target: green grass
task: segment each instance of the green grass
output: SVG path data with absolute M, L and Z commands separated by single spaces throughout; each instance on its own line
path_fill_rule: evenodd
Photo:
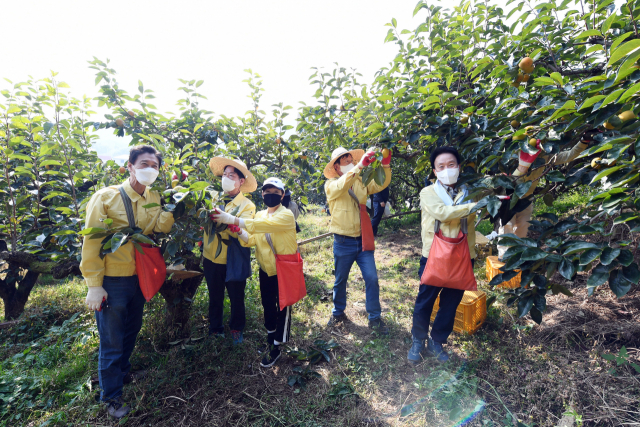
M 526 340 L 532 328 L 530 320 L 513 319 L 514 311 L 500 302 L 490 308 L 486 324 L 476 335 L 452 334 L 448 348 L 454 355 L 449 363 L 440 366 L 429 358 L 415 367 L 407 363 L 406 354 L 410 345 L 413 306 L 418 289 L 417 271 L 421 250 L 419 214 L 382 222 L 376 253 L 383 315 L 391 330 L 390 337 L 379 337 L 367 328 L 363 278 L 355 266 L 349 277 L 347 314 L 351 322 L 330 331 L 325 326 L 330 314 L 333 273 L 332 238 L 323 239 L 302 246 L 308 296 L 294 307 L 291 348 L 310 350 L 316 340 L 340 344 L 330 352 L 331 361 L 309 366 L 321 376 L 307 380 L 306 388 L 286 384 L 296 368 L 309 365 L 286 355 L 273 370 L 260 368 L 256 349 L 265 339 L 256 264 L 246 292 L 247 320 L 244 345 L 232 347 L 228 332 L 225 340 L 206 338 L 208 294 L 203 283 L 193 301 L 190 339 L 175 343 L 163 324 L 164 302 L 158 295 L 145 308 L 144 322 L 132 360 L 134 367 L 148 369 L 148 378 L 125 387 L 125 399 L 137 408 L 126 421 L 127 426 L 224 425 L 271 426 L 354 426 L 362 425 L 451 426 L 473 410 L 480 398 L 488 402 L 487 408 L 474 425 L 510 425 L 510 412 L 527 424 L 550 425 L 549 413 L 560 417 L 566 406 L 557 396 L 567 385 L 560 377 L 544 382 L 546 389 L 526 386 L 518 380 L 524 372 L 536 372 L 545 378 L 557 367 L 553 357 L 563 349 L 547 349 Z M 90 378 L 97 374 L 98 337 L 93 316 L 83 305 L 85 287 L 79 278 L 59 283 L 43 277 L 34 290 L 24 315 L 17 326 L 0 332 L 0 426 L 81 425 L 113 425 L 95 399 L 97 391 Z M 302 240 L 328 231 L 329 217 L 313 209 L 299 219 Z M 479 258 L 474 271 L 481 289 L 493 296 L 502 292 L 486 288 L 484 260 Z M 585 351 L 585 367 L 590 366 L 590 355 Z

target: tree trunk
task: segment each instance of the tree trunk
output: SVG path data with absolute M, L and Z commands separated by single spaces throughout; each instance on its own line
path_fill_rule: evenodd
M 189 336 L 189 324 L 191 307 L 193 298 L 204 277 L 204 275 L 182 280 L 166 280 L 161 288 L 159 292 L 165 300 L 166 306 L 166 314 L 165 321 L 171 337 L 176 337 L 180 338 Z M 199 271 L 203 271 L 198 264 L 199 259 L 194 259 L 188 258 L 185 263 L 186 270 Z
M 20 279 L 10 283 L 7 279 L 13 274 L 18 275 L 17 270 L 7 270 L 7 277 L 3 280 L 0 279 L 0 298 L 2 298 L 4 305 L 4 314 L 5 320 L 12 320 L 16 319 L 23 313 L 30 294 L 40 274 L 40 273 L 29 271 Z

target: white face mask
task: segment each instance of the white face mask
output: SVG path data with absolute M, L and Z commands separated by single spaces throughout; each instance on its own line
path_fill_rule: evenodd
M 134 175 L 137 182 L 143 185 L 148 186 L 154 183 L 160 171 L 150 167 L 140 169 L 134 169 Z
M 222 176 L 222 180 L 221 184 L 223 191 L 224 191 L 228 193 L 233 191 L 236 187 L 236 182 L 230 178 Z
M 340 169 L 343 174 L 345 174 L 352 170 L 355 166 L 351 163 L 345 166 L 340 165 Z
M 443 170 L 435 173 L 438 179 L 442 184 L 448 185 L 452 185 L 456 183 L 459 175 L 459 168 L 457 167 L 455 168 L 447 168 Z

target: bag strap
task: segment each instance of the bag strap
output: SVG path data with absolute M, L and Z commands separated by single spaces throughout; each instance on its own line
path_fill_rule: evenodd
M 135 221 L 134 214 L 132 206 L 132 203 L 130 198 L 122 186 L 118 186 L 119 191 L 123 200 L 124 205 L 128 220 L 129 226 L 131 228 L 135 228 Z
M 272 241 L 270 233 L 265 233 L 265 236 L 267 241 L 271 248 L 271 249 L 275 256 L 276 255 L 277 255 L 275 248 Z
M 360 204 L 359 200 L 355 194 L 355 193 L 351 187 L 348 191 L 349 195 L 354 199 L 357 205 L 358 209 L 360 209 Z
M 460 219 L 461 230 L 464 234 L 468 234 L 468 219 L 467 217 Z M 438 219 L 437 221 L 436 219 L 434 229 L 434 233 L 438 233 L 440 229 L 441 223 Z
M 271 234 L 269 233 L 265 233 L 265 237 L 269 245 L 270 245 L 271 249 L 274 254 L 274 256 L 277 256 L 277 254 L 275 250 L 275 248 L 272 241 Z M 297 249 L 296 252 L 299 253 L 299 247 L 296 242 Z

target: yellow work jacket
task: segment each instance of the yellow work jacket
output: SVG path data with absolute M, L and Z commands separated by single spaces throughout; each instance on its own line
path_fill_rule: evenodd
M 294 216 L 292 212 L 281 205 L 270 217 L 266 209 L 256 214 L 254 219 L 244 219 L 245 227 L 249 236 L 246 243 L 240 238 L 241 245 L 245 247 L 256 246 L 256 258 L 262 270 L 266 272 L 268 276 L 273 276 L 277 274 L 276 268 L 275 257 L 266 239 L 265 233 L 270 233 L 273 244 L 278 255 L 289 255 L 297 253 L 296 229 Z
M 391 169 L 385 167 L 384 170 L 386 178 L 383 185 L 379 185 L 373 180 L 365 187 L 360 176 L 360 169 L 356 166 L 354 169 L 338 178 L 329 179 L 325 184 L 325 190 L 331 216 L 330 232 L 341 235 L 352 237 L 361 237 L 360 212 L 359 207 L 353 198 L 349 195 L 348 190 L 352 188 L 360 204 L 365 204 L 369 195 L 380 192 L 388 186 L 391 180 Z
M 116 252 L 106 255 L 102 260 L 99 255 L 102 239 L 90 239 L 91 236 L 85 236 L 82 249 L 82 257 L 80 268 L 87 286 L 92 287 L 102 286 L 104 276 L 126 277 L 136 275 L 135 249 L 131 241 L 120 247 Z M 160 206 L 149 208 L 143 208 L 144 205 L 155 203 L 160 204 L 162 199 L 157 191 L 150 191 L 148 187 L 144 191 L 143 195 L 139 195 L 131 186 L 128 179 L 122 184 L 132 203 L 136 226 L 143 230 L 143 234 L 147 235 L 157 232 L 169 233 L 174 223 L 173 213 L 169 212 L 164 212 Z M 92 197 L 87 205 L 87 209 L 85 227 L 107 228 L 101 220 L 109 218 L 113 220 L 110 228 L 121 228 L 129 225 L 123 200 L 117 186 L 110 186 L 97 191 Z
M 541 157 L 548 163 L 545 165 L 537 168 L 522 177 L 522 182 L 534 181 L 527 193 L 522 197 L 525 198 L 533 194 L 538 184 L 539 180 L 545 169 L 549 165 L 559 165 L 569 163 L 578 157 L 588 146 L 588 145 L 582 142 L 578 142 L 572 149 L 558 153 L 553 163 L 548 162 L 554 155 L 545 155 Z
M 422 238 L 423 246 L 422 255 L 427 258 L 434 239 L 434 229 L 436 219 L 441 222 L 440 228 L 445 237 L 456 238 L 460 230 L 460 218 L 468 217 L 468 241 L 471 260 L 476 257 L 475 246 L 475 222 L 476 214 L 472 210 L 476 203 L 473 202 L 461 205 L 447 206 L 435 191 L 435 184 L 423 189 L 420 193 Z M 454 201 L 455 203 L 463 197 L 463 193 L 459 192 Z
M 235 216 L 244 219 L 253 219 L 256 208 L 254 204 L 240 192 L 234 199 L 225 206 L 225 212 L 229 212 L 236 207 L 240 208 Z M 204 233 L 203 244 L 204 250 L 203 254 L 205 258 L 217 264 L 226 264 L 227 260 L 227 245 L 222 244 L 222 249 L 218 257 L 216 259 L 215 255 L 218 245 L 218 239 L 217 234 L 209 245 L 208 243 L 209 239 L 207 233 Z M 231 233 L 227 228 L 220 233 L 223 240 L 229 238 L 229 236 L 237 238 L 237 233 Z

